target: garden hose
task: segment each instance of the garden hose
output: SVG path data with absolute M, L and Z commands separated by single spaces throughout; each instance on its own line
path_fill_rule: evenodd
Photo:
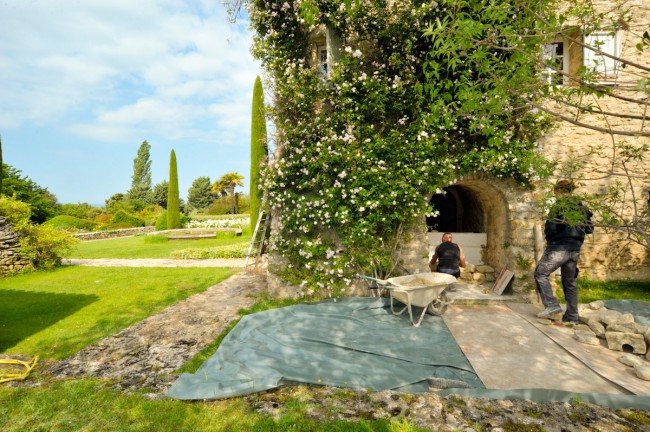
M 15 359 L 0 359 L 0 365 L 5 364 L 12 365 L 16 365 L 23 366 L 26 370 L 22 373 L 12 373 L 4 372 L 0 370 L 0 383 L 2 383 L 14 380 L 21 380 L 25 379 L 36 365 L 38 360 L 38 355 L 30 361 L 23 361 Z

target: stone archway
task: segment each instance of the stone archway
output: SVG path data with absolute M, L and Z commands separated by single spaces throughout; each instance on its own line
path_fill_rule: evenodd
M 453 233 L 457 242 L 462 245 L 471 264 L 487 264 L 496 269 L 502 268 L 508 261 L 506 254 L 507 242 L 509 235 L 508 205 L 506 198 L 500 189 L 484 180 L 472 179 L 467 179 L 444 188 L 444 194 L 435 194 L 430 197 L 430 203 L 440 213 L 435 217 L 427 217 L 426 221 L 430 240 L 433 248 L 440 240 L 434 231 L 443 232 L 449 231 Z

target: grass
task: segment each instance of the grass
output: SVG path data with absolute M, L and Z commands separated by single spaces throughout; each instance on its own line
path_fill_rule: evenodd
M 404 419 L 365 421 L 357 423 L 341 421 L 318 421 L 305 415 L 307 404 L 302 402 L 287 400 L 280 410 L 280 416 L 276 418 L 255 412 L 244 397 L 221 401 L 199 402 L 188 402 L 173 400 L 149 400 L 139 393 L 124 394 L 109 388 L 103 383 L 93 380 L 75 380 L 50 383 L 41 388 L 0 388 L 0 430 L 7 432 L 48 431 L 192 431 L 229 431 L 234 432 L 315 431 L 351 432 L 362 431 L 393 432 L 425 431 L 414 426 Z
M 630 299 L 650 302 L 650 282 L 646 281 L 632 281 L 628 280 L 622 281 L 593 281 L 585 279 L 578 279 L 578 289 L 579 303 L 588 303 L 599 300 L 620 299 Z M 555 293 L 564 301 L 564 297 L 561 288 Z
M 172 304 L 206 289 L 233 274 L 235 270 L 226 268 L 139 268 L 63 267 L 50 272 L 36 272 L 0 279 L 0 352 L 47 358 L 62 359 L 99 340 L 162 310 Z
M 112 239 L 88 241 L 78 243 L 68 258 L 86 259 L 109 258 L 121 259 L 154 258 L 170 258 L 173 252 L 187 249 L 214 248 L 233 245 L 249 245 L 252 235 L 249 229 L 244 231 L 244 235 L 237 237 L 232 237 L 227 233 L 222 237 L 211 239 L 181 240 L 174 240 L 163 242 L 156 242 L 152 243 L 146 240 L 146 236 L 125 237 Z

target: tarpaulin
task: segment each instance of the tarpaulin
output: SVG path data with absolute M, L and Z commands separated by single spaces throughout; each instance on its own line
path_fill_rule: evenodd
M 168 397 L 187 400 L 223 398 L 244 395 L 273 388 L 287 383 L 305 383 L 368 389 L 378 391 L 391 389 L 415 393 L 428 392 L 430 383 L 464 387 L 485 388 L 440 317 L 427 315 L 419 328 L 412 327 L 407 313 L 397 317 L 391 314 L 389 300 L 382 298 L 346 298 L 280 308 L 245 316 L 224 339 L 216 352 L 193 374 L 182 374 L 167 392 Z

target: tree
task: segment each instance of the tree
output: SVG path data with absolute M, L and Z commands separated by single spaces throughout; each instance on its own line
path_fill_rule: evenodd
M 224 206 L 227 204 L 228 190 L 228 184 L 224 181 L 222 180 L 223 176 L 222 179 L 216 180 L 212 185 L 212 191 L 214 194 L 218 194 L 221 198 L 222 203 Z
M 168 198 L 169 182 L 164 180 L 158 183 L 153 187 L 152 198 L 152 204 L 158 205 L 166 209 L 167 207 Z
M 150 151 L 151 147 L 145 139 L 141 144 L 138 150 L 137 155 L 133 162 L 132 186 L 127 195 L 130 199 L 139 200 L 145 203 L 149 203 L 151 199 L 152 184 L 151 175 L 151 168 Z
M 268 153 L 266 123 L 264 108 L 264 100 L 263 89 L 260 77 L 257 76 L 254 84 L 252 105 L 251 124 L 251 157 L 250 180 L 250 188 L 249 193 L 251 214 L 250 219 L 251 229 L 255 228 L 261 207 L 260 174 L 260 165 L 267 157 Z
M 238 186 L 243 186 L 243 181 L 244 177 L 235 172 L 225 174 L 215 183 L 219 185 L 223 186 L 227 189 L 231 207 L 230 212 L 232 214 L 237 214 L 239 210 L 238 207 L 238 202 L 237 198 L 235 194 L 235 188 Z M 213 183 L 213 190 L 215 189 L 215 185 Z
M 7 164 L 3 164 L 3 192 L 5 196 L 13 196 L 18 200 L 29 204 L 31 208 L 31 220 L 36 223 L 42 223 L 59 213 L 60 209 L 56 196 L 26 176 L 21 176 L 21 171 Z
M 193 181 L 192 185 L 188 191 L 188 209 L 195 210 L 205 209 L 211 205 L 214 200 L 214 196 L 212 192 L 211 183 L 209 177 L 198 177 Z
M 167 220 L 167 229 L 176 229 L 180 228 L 180 210 L 179 193 L 178 180 L 176 156 L 174 151 L 172 148 L 170 156 L 169 184 L 168 193 Z

